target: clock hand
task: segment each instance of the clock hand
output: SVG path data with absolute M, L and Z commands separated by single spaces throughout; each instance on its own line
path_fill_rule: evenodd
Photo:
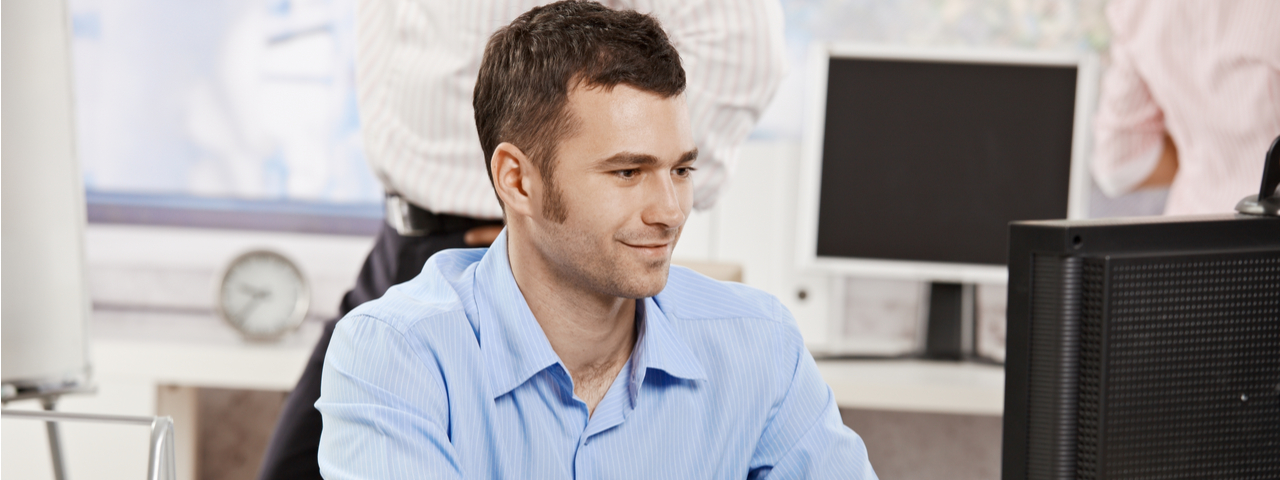
M 241 308 L 239 312 L 234 317 L 244 320 L 247 316 L 261 301 L 264 297 L 255 296 Z
M 260 289 L 252 287 L 246 284 L 241 284 L 237 287 L 243 292 L 247 294 L 254 299 L 258 299 L 265 298 L 270 296 L 270 291 L 268 290 Z

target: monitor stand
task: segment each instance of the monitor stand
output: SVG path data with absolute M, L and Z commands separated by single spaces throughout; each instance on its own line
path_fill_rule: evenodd
M 934 282 L 930 284 L 927 321 L 925 330 L 925 347 L 923 356 L 930 359 L 958 361 L 973 357 L 975 342 L 974 328 L 975 306 L 975 286 L 970 284 Z

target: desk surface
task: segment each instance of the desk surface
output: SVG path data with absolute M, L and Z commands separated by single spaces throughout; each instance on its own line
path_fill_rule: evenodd
M 1002 366 L 970 363 L 915 360 L 840 360 L 818 362 L 819 372 L 831 387 L 840 408 L 1002 416 L 1004 397 L 1004 371 Z

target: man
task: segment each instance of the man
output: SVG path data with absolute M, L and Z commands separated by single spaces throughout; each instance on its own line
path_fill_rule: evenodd
M 441 249 L 489 245 L 500 230 L 502 211 L 490 185 L 484 154 L 479 147 L 470 103 L 484 45 L 493 32 L 544 0 L 360 0 L 357 9 L 356 77 L 365 147 L 371 166 L 389 192 L 386 221 L 353 289 L 341 300 L 340 315 L 383 295 L 389 287 L 417 276 L 430 256 Z M 694 191 L 695 209 L 711 208 L 731 172 L 736 153 L 780 83 L 783 72 L 781 9 L 776 0 L 614 0 L 615 6 L 646 10 L 664 22 L 686 61 L 689 74 L 687 90 L 694 138 L 700 152 Z M 320 477 L 316 460 L 322 420 L 313 406 L 320 393 L 320 375 L 335 320 L 328 323 L 303 374 L 283 410 L 258 477 L 264 480 Z
M 764 478 L 875 478 L 860 438 L 843 425 L 829 388 L 823 383 L 790 315 L 776 299 L 745 286 L 716 282 L 668 263 L 693 202 L 692 167 L 700 154 L 692 138 L 681 59 L 654 18 L 583 2 L 562 2 L 531 10 L 494 35 L 486 49 L 474 95 L 476 125 L 508 226 L 489 249 L 449 250 L 433 256 L 419 276 L 349 314 L 337 325 L 325 362 L 319 410 L 324 421 L 319 460 L 325 478 Z
M 1272 0 L 1201 1 L 1197 0 L 1116 0 L 1108 4 L 1106 13 L 1113 35 L 1110 51 L 1111 63 L 1104 77 L 1095 125 L 1096 141 L 1092 169 L 1101 191 L 1112 197 L 1146 187 L 1169 187 L 1165 213 L 1173 215 L 1231 212 L 1241 198 L 1258 192 L 1267 147 L 1280 132 L 1280 4 Z

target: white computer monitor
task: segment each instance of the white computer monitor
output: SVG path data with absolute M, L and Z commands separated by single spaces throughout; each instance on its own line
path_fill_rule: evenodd
M 1089 186 L 1085 162 L 1092 108 L 1096 97 L 1098 68 L 1094 56 L 1085 54 L 964 49 L 943 49 L 816 43 L 811 54 L 811 77 L 799 188 L 798 263 L 801 268 L 856 276 L 970 284 L 1007 284 L 1007 222 L 1015 220 L 1086 217 Z

